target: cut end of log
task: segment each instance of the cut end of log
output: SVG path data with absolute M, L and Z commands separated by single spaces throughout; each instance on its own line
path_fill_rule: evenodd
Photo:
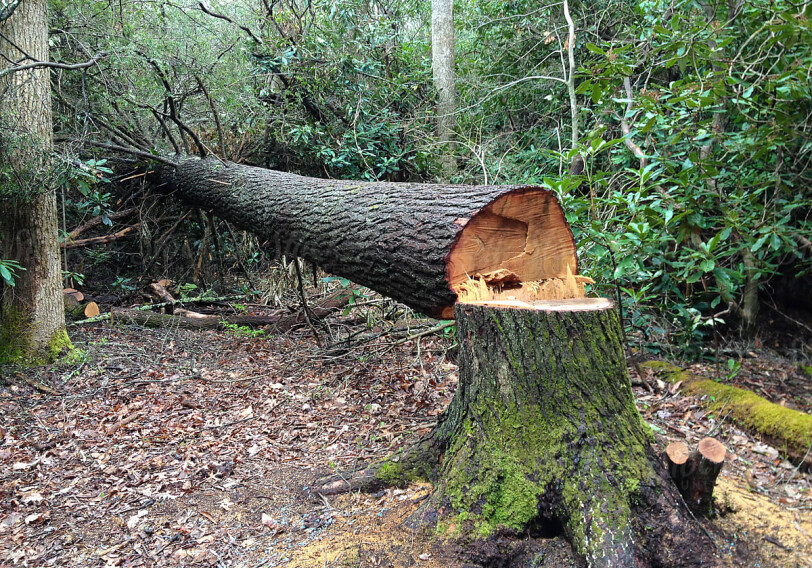
M 484 303 L 509 307 L 536 308 L 542 301 L 557 300 L 584 299 L 586 284 L 595 283 L 591 279 L 577 275 L 576 245 L 560 204 L 551 191 L 531 188 L 512 192 L 501 196 L 466 222 L 447 259 L 447 281 L 461 303 Z M 443 310 L 443 317 L 453 317 L 453 306 Z
M 70 288 L 63 288 L 63 297 L 65 298 L 66 302 L 70 302 L 74 304 L 82 302 L 84 299 L 84 294 L 76 289 Z
M 714 438 L 705 437 L 699 442 L 697 450 L 703 458 L 715 464 L 722 464 L 726 457 L 726 447 Z
M 687 445 L 682 442 L 672 442 L 667 446 L 666 451 L 667 456 L 670 462 L 675 465 L 682 465 L 686 463 L 690 456 L 690 451 Z
M 95 317 L 100 315 L 100 310 L 98 304 L 95 302 L 88 302 L 84 308 L 84 315 L 88 318 Z
M 568 267 L 573 273 L 577 273 L 577 260 L 575 243 L 562 209 L 551 191 L 531 188 L 512 192 L 502 195 L 467 221 L 449 255 L 447 263 L 447 278 L 452 289 L 478 274 L 490 274 L 503 269 L 513 273 L 520 282 L 529 282 L 566 277 Z

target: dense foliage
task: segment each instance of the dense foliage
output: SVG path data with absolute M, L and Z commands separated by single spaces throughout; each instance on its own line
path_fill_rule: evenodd
M 812 253 L 810 218 L 810 69 L 812 65 L 811 7 L 787 1 L 607 0 L 544 5 L 529 1 L 459 0 L 456 4 L 458 99 L 457 134 L 458 183 L 540 183 L 558 191 L 582 249 L 582 270 L 597 280 L 600 293 L 621 296 L 632 335 L 651 346 L 677 338 L 682 345 L 696 345 L 720 325 L 735 323 L 752 332 L 760 300 L 768 299 L 770 281 L 808 275 Z M 106 53 L 96 66 L 53 75 L 65 161 L 95 172 L 95 160 L 115 155 L 116 147 L 139 151 L 136 159 L 173 152 L 215 153 L 229 159 L 314 175 L 357 179 L 430 180 L 440 171 L 434 134 L 428 1 L 272 0 L 261 2 L 52 2 L 53 59 L 76 62 Z M 106 208 L 105 189 L 82 187 L 80 178 L 73 186 L 73 203 Z M 567 55 L 572 47 L 575 64 L 576 112 L 581 134 L 573 146 Z M 569 46 L 566 8 L 575 24 L 575 43 Z M 582 171 L 571 170 L 579 155 L 585 160 Z

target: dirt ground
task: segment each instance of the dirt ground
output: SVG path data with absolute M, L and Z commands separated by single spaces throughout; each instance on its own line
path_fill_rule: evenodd
M 71 330 L 75 345 L 86 352 L 70 365 L 24 371 L 5 368 L 5 381 L 0 381 L 0 566 L 62 566 L 407 567 L 529 566 L 532 558 L 543 557 L 542 566 L 579 566 L 564 538 L 498 535 L 474 544 L 407 529 L 402 522 L 428 494 L 430 486 L 418 485 L 373 494 L 352 494 L 324 499 L 308 489 L 320 475 L 352 468 L 388 454 L 428 432 L 453 395 L 457 379 L 450 336 L 433 335 L 395 345 L 386 335 L 361 346 L 342 345 L 320 350 L 306 330 L 277 337 L 251 337 L 240 331 L 151 330 L 98 324 Z M 716 493 L 718 514 L 702 523 L 717 546 L 719 566 L 812 566 L 812 476 L 784 460 L 776 450 L 724 420 L 706 414 L 700 401 L 682 395 L 651 377 L 642 377 L 643 385 L 635 387 L 639 410 L 657 433 L 660 448 L 677 439 L 692 444 L 711 432 L 731 451 Z M 760 350 L 729 380 L 809 411 L 809 379 L 799 375 L 794 363 Z M 33 383 L 59 392 L 55 396 L 35 389 Z M 432 323 L 415 321 L 413 332 Z

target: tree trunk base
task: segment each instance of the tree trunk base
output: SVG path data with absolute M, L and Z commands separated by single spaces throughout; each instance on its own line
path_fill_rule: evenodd
M 455 397 L 435 430 L 411 448 L 353 475 L 322 480 L 320 487 L 326 493 L 355 489 L 372 490 L 421 478 L 435 482 L 434 493 L 409 520 L 411 526 L 449 523 L 466 532 L 484 536 L 505 529 L 519 533 L 546 525 L 563 527 L 564 533 L 589 566 L 694 566 L 713 557 L 713 545 L 689 512 L 650 445 L 652 438 L 635 407 L 622 349 L 618 318 L 609 300 L 536 302 L 519 307 L 501 301 L 457 305 L 456 314 L 460 356 L 460 381 Z

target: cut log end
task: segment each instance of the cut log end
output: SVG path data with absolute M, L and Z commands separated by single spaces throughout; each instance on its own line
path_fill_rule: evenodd
M 699 443 L 697 450 L 703 458 L 715 464 L 722 464 L 726 457 L 726 450 L 725 446 L 715 439 L 710 437 L 702 439 Z
M 91 301 L 86 304 L 84 308 L 84 316 L 87 318 L 95 317 L 100 315 L 100 311 L 99 307 L 97 303 Z
M 690 456 L 690 451 L 687 445 L 682 442 L 673 442 L 666 447 L 666 454 L 669 464 L 678 466 L 683 465 L 687 462 Z
M 561 300 L 584 298 L 586 284 L 594 283 L 591 279 L 577 275 L 577 259 L 575 243 L 561 208 L 552 192 L 535 188 L 527 188 L 503 195 L 465 222 L 456 242 L 447 258 L 447 282 L 461 303 L 480 303 L 508 307 L 525 307 L 540 300 Z M 453 305 L 443 310 L 442 317 L 453 317 Z
M 525 188 L 500 196 L 465 223 L 447 259 L 447 279 L 452 290 L 476 274 L 490 274 L 503 270 L 514 274 L 517 282 L 534 282 L 555 278 L 565 278 L 569 271 L 577 274 L 577 259 L 574 239 L 559 203 L 552 192 L 536 188 Z

